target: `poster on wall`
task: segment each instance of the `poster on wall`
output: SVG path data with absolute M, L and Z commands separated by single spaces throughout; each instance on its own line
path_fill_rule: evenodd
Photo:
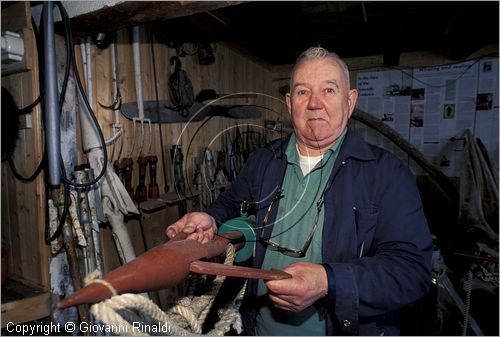
M 498 59 L 489 58 L 452 64 L 396 70 L 357 73 L 357 86 L 359 93 L 357 107 L 382 120 L 423 153 L 426 158 L 441 169 L 446 176 L 459 176 L 462 163 L 463 139 L 464 130 L 470 130 L 483 141 L 494 161 L 498 162 L 498 140 L 499 128 L 498 105 L 499 98 Z M 394 150 L 395 146 L 373 131 L 362 125 L 356 124 L 356 130 L 360 130 L 368 141 L 394 152 L 403 160 L 406 155 Z M 412 164 L 412 168 L 416 174 L 423 174 L 422 170 Z
M 476 113 L 474 135 L 481 139 L 493 160 L 498 164 L 499 144 L 499 67 L 499 63 L 498 59 L 482 59 L 479 64 L 479 71 L 478 84 L 475 109 Z
M 410 133 L 409 141 L 420 150 L 426 158 L 441 168 L 447 176 L 456 176 L 460 175 L 461 159 L 461 136 L 466 129 L 474 130 L 474 109 L 477 89 L 478 61 L 469 61 L 455 64 L 415 68 L 413 72 L 413 79 L 411 100 Z
M 411 88 L 412 82 L 411 69 L 406 70 L 400 70 L 377 72 L 359 73 L 357 79 L 357 88 L 359 93 L 357 105 L 357 108 L 362 110 L 378 118 L 395 130 L 407 140 L 409 136 L 409 112 Z M 366 140 L 373 144 L 383 147 L 393 152 L 404 161 L 408 161 L 408 156 L 389 140 L 375 131 L 361 124 L 356 124 L 356 130 L 362 133 Z

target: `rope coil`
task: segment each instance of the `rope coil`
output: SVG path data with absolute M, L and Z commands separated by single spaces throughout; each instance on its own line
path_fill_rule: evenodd
M 104 301 L 92 305 L 90 310 L 96 319 L 112 327 L 119 326 L 123 329 L 117 332 L 135 336 L 145 336 L 149 335 L 145 325 L 137 324 L 132 324 L 121 316 L 117 311 L 125 309 L 131 309 L 146 315 L 166 327 L 160 334 L 181 336 L 190 335 L 201 335 L 203 325 L 215 299 L 226 277 L 218 274 L 213 281 L 211 289 L 205 294 L 198 296 L 193 295 L 193 287 L 187 296 L 180 298 L 174 306 L 163 312 L 154 302 L 137 294 L 129 294 L 115 295 Z M 233 302 L 225 307 L 218 310 L 219 321 L 215 324 L 213 329 L 206 335 L 223 335 L 233 327 L 238 333 L 242 333 L 242 324 L 239 309 L 246 287 L 246 282 Z M 235 258 L 235 249 L 230 243 L 226 250 L 224 265 L 232 265 Z M 108 286 L 114 295 L 116 292 L 110 284 L 98 279 L 85 280 L 87 283 L 98 282 Z

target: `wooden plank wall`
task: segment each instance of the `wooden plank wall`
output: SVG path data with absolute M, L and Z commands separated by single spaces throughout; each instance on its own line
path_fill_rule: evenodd
M 272 78 L 270 67 L 250 59 L 225 45 L 212 43 L 215 61 L 212 65 L 200 65 L 197 55 L 181 57 L 182 67 L 187 73 L 192 83 L 195 95 L 204 89 L 213 89 L 219 94 L 231 94 L 241 92 L 258 93 L 256 97 L 228 99 L 221 102 L 225 104 L 256 104 L 269 109 L 262 109 L 264 115 L 259 119 L 233 119 L 222 117 L 214 117 L 209 120 L 188 123 L 166 123 L 161 125 L 163 138 L 169 191 L 173 191 L 173 174 L 170 152 L 171 146 L 178 143 L 182 146 L 187 183 L 191 183 L 192 175 L 192 157 L 201 155 L 202 150 L 208 146 L 214 155 L 222 146 L 220 134 L 228 128 L 239 124 L 240 132 L 246 131 L 248 123 L 256 130 L 262 132 L 265 119 L 279 119 L 279 113 L 273 111 L 275 107 L 275 99 L 268 96 L 277 96 L 273 93 Z M 140 48 L 143 100 L 156 100 L 154 67 L 156 71 L 156 79 L 159 100 L 169 100 L 168 79 L 173 69 L 169 63 L 170 57 L 176 55 L 176 50 L 156 41 L 153 34 L 153 43 L 155 64 L 153 68 L 153 61 L 149 26 L 140 26 L 141 44 Z M 112 45 L 102 50 L 92 44 L 93 108 L 106 139 L 113 134 L 114 113 L 101 107 L 98 102 L 108 106 L 114 99 Z M 178 219 L 177 205 L 170 205 L 151 214 L 143 213 L 139 219 L 128 219 L 128 228 L 137 254 L 165 241 L 163 232 L 167 225 Z M 136 102 L 136 94 L 131 33 L 131 29 L 124 29 L 117 32 L 119 77 L 123 103 Z M 135 189 L 138 183 L 138 169 L 137 158 L 140 153 L 141 124 L 135 123 L 135 146 L 134 142 L 134 123 L 122 115 L 120 121 L 124 128 L 122 157 L 132 157 L 134 161 L 132 185 Z M 155 154 L 159 159 L 156 177 L 161 193 L 163 193 L 164 181 L 162 170 L 159 124 L 152 124 L 152 135 L 151 150 L 149 150 L 149 126 L 145 123 L 145 137 L 142 154 Z M 102 242 L 105 253 L 104 258 L 106 272 L 115 268 L 120 264 L 112 238 L 110 228 L 104 228 L 102 232 Z M 77 57 L 81 65 L 80 47 L 76 47 Z M 80 163 L 85 162 L 84 154 L 79 150 Z M 277 135 L 271 131 L 267 137 L 273 138 Z M 108 155 L 111 156 L 111 146 L 108 146 Z M 149 184 L 149 170 L 146 179 Z
M 192 82 L 195 95 L 202 89 L 212 89 L 221 94 L 230 94 L 240 92 L 255 92 L 261 94 L 255 98 L 225 99 L 224 104 L 240 104 L 253 103 L 273 109 L 273 99 L 263 95 L 273 95 L 273 90 L 270 69 L 253 62 L 220 44 L 212 44 L 215 56 L 215 63 L 210 65 L 199 65 L 197 55 L 181 58 L 183 68 Z M 263 109 L 265 115 L 260 119 L 247 119 L 237 120 L 220 117 L 215 117 L 205 124 L 193 140 L 195 133 L 204 121 L 185 123 L 171 123 L 162 125 L 163 140 L 168 164 L 168 186 L 172 186 L 172 176 L 170 158 L 170 150 L 173 144 L 180 143 L 188 170 L 190 173 L 191 162 L 190 157 L 201 152 L 209 143 L 213 152 L 220 149 L 220 140 L 213 138 L 228 127 L 238 124 L 245 129 L 247 124 L 263 125 L 263 119 L 275 119 L 275 113 Z M 100 107 L 97 103 L 110 104 L 114 98 L 113 94 L 114 88 L 112 66 L 111 46 L 102 50 L 92 45 L 94 77 L 94 108 L 105 138 L 109 138 L 113 131 L 111 125 L 115 122 L 113 113 Z M 120 30 L 118 34 L 118 45 L 120 85 L 124 103 L 136 101 L 133 56 L 129 30 Z M 155 41 L 154 46 L 156 74 L 159 100 L 169 100 L 167 80 L 173 70 L 169 63 L 170 57 L 175 55 L 175 50 Z M 141 26 L 141 61 L 142 81 L 144 100 L 156 100 L 151 48 L 148 40 L 149 33 L 147 27 Z M 136 122 L 135 129 L 136 134 L 135 147 L 133 137 L 134 123 L 121 115 L 120 121 L 124 126 L 124 144 L 122 156 L 133 157 L 135 162 L 140 152 L 140 124 Z M 161 156 L 159 124 L 153 124 L 151 151 L 149 151 L 149 126 L 145 126 L 145 139 L 142 152 L 145 156 L 150 153 L 158 156 L 161 162 Z M 160 161 L 158 167 L 157 179 L 161 189 L 164 183 Z M 137 164 L 134 165 L 133 186 L 138 186 Z M 189 143 L 192 139 L 190 154 L 186 153 Z M 107 152 L 111 155 L 110 146 Z
M 253 92 L 261 94 L 256 97 L 225 100 L 226 104 L 238 104 L 253 103 L 269 108 L 260 119 L 237 120 L 216 116 L 209 121 L 194 135 L 203 122 L 163 124 L 162 128 L 168 178 L 166 183 L 172 191 L 173 179 L 170 157 L 170 147 L 178 142 L 182 147 L 188 172 L 191 172 L 191 156 L 199 154 L 208 144 L 214 154 L 221 148 L 221 141 L 216 136 L 227 128 L 239 123 L 241 132 L 246 130 L 247 124 L 263 125 L 264 119 L 276 119 L 276 113 L 272 112 L 274 101 L 265 95 L 273 95 L 271 69 L 253 61 L 221 44 L 212 44 L 216 62 L 210 65 L 199 65 L 197 55 L 182 57 L 183 66 L 192 82 L 195 95 L 202 89 L 213 89 L 220 94 L 230 94 L 240 92 Z M 27 281 L 48 286 L 48 250 L 43 239 L 45 220 L 45 208 L 43 174 L 33 183 L 27 184 L 17 181 L 6 164 L 2 162 L 2 241 L 9 250 L 10 276 L 21 277 Z M 114 89 L 111 45 L 103 50 L 92 44 L 93 107 L 106 139 L 113 134 L 114 113 L 101 107 L 97 103 L 110 104 L 114 98 Z M 33 114 L 33 128 L 22 130 L 15 155 L 15 162 L 21 172 L 27 174 L 33 171 L 43 153 L 40 109 L 36 108 Z M 136 101 L 132 48 L 129 28 L 117 33 L 120 76 L 120 86 L 124 103 Z M 3 77 L 2 84 L 12 91 L 20 108 L 32 102 L 38 95 L 38 66 L 33 63 L 32 70 Z M 156 100 L 151 49 L 148 26 L 141 26 L 142 85 L 145 100 Z M 160 101 L 168 99 L 168 79 L 172 69 L 169 64 L 169 58 L 175 54 L 175 50 L 159 42 L 154 42 L 156 74 Z M 139 153 L 140 125 L 136 123 L 136 145 L 132 153 L 134 123 L 120 115 L 120 121 L 124 127 L 124 143 L 122 156 L 132 156 L 136 162 Z M 153 123 L 151 148 L 149 152 L 149 126 L 145 131 L 144 154 L 154 154 L 159 158 L 157 180 L 162 193 L 164 183 L 161 160 L 159 125 Z M 138 165 L 134 162 L 133 187 L 138 185 Z M 29 19 L 29 6 L 23 5 L 13 17 L 19 18 L 19 11 L 24 11 Z M 170 218 L 163 218 L 164 226 L 176 220 L 176 211 Z M 84 153 L 79 149 L 79 165 L 86 162 Z M 131 224 L 132 237 L 137 238 L 137 225 Z M 76 55 L 81 65 L 80 47 L 75 46 Z M 190 154 L 185 152 L 192 139 Z M 7 20 L 3 18 L 2 27 L 6 27 Z M 25 26 L 30 28 L 30 23 L 25 19 Z M 9 17 L 3 9 L 2 16 Z M 111 146 L 107 151 L 111 156 Z
M 40 285 L 47 289 L 48 283 L 48 250 L 44 243 L 45 209 L 43 173 L 34 182 L 26 183 L 16 180 L 6 162 L 2 162 L 1 182 L 2 186 L 2 210 L 1 214 L 2 228 L 2 246 L 9 250 L 9 272 L 11 277 L 33 285 Z M 37 60 L 34 53 L 36 46 L 31 25 L 29 3 L 21 2 L 2 11 L 2 29 L 6 28 L 17 32 L 22 31 L 25 38 L 26 62 L 24 71 L 2 77 L 2 86 L 8 89 L 13 96 L 19 108 L 26 106 L 34 101 L 39 96 Z M 41 109 L 38 105 L 31 114 L 32 127 L 20 130 L 19 137 L 13 159 L 18 171 L 26 177 L 32 174 L 41 160 L 43 154 L 41 124 Z M 2 115 L 10 112 L 2 110 Z

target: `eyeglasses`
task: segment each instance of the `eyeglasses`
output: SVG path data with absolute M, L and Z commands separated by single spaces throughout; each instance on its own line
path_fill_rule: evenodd
M 307 251 L 312 241 L 312 239 L 316 230 L 320 214 L 324 201 L 324 194 L 326 190 L 326 186 L 325 189 L 316 204 L 317 211 L 312 227 L 311 231 L 308 236 L 302 249 L 298 250 L 284 247 L 268 239 L 264 239 L 264 230 L 267 226 L 268 219 L 274 202 L 278 200 L 283 197 L 282 190 L 279 190 L 276 197 L 272 200 L 268 208 L 265 216 L 263 222 L 263 226 L 260 237 L 260 242 L 266 245 L 268 249 L 279 252 L 287 256 L 299 258 L 305 257 Z

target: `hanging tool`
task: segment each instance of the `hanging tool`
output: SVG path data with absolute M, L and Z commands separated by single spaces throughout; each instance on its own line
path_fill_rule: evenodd
M 135 129 L 135 123 L 140 121 L 141 129 L 141 143 L 139 152 L 139 156 L 142 156 L 142 152 L 144 144 L 144 122 L 149 123 L 149 132 L 150 138 L 149 147 L 151 147 L 152 141 L 152 134 L 151 119 L 145 118 L 144 113 L 144 107 L 142 87 L 141 70 L 140 42 L 140 30 L 139 26 L 135 26 L 132 28 L 133 32 L 133 40 L 132 44 L 133 48 L 134 70 L 135 78 L 136 95 L 137 99 L 138 116 L 132 119 L 134 124 L 134 131 Z M 135 133 L 134 136 L 135 139 Z
M 156 116 L 158 117 L 160 113 L 160 106 L 158 88 L 158 84 L 156 71 L 155 52 L 153 37 L 153 33 L 151 29 L 149 31 L 149 40 L 151 48 L 151 52 L 153 71 L 154 80 L 155 88 L 155 96 L 157 104 L 156 105 Z M 161 155 L 161 159 L 162 169 L 164 181 L 164 193 L 168 192 L 169 186 L 168 187 L 167 171 L 167 167 L 165 155 L 163 136 L 162 127 L 161 123 L 158 123 L 159 134 Z M 155 195 L 155 191 L 153 191 L 152 194 Z M 154 176 L 156 179 L 156 172 Z M 159 192 L 158 194 L 157 199 L 159 196 Z M 156 169 L 156 163 L 155 166 Z
M 182 117 L 186 118 L 190 113 L 189 109 L 193 105 L 194 101 L 194 97 L 192 84 L 186 72 L 181 69 L 181 62 L 179 56 L 172 56 L 170 59 L 170 65 L 173 65 L 175 62 L 175 68 L 174 72 L 170 76 L 168 82 L 169 95 L 172 103 L 174 105 L 174 109 L 180 112 Z
M 113 169 L 114 167 L 115 172 L 121 180 L 122 182 L 123 183 L 124 183 L 123 174 L 124 168 L 120 165 L 120 161 L 118 160 L 119 159 L 115 160 L 113 164 Z
M 122 103 L 122 97 L 119 85 L 118 57 L 117 42 L 116 37 L 114 38 L 113 45 L 112 53 L 113 61 L 113 67 L 114 77 L 113 81 L 115 82 L 115 98 L 113 103 L 109 105 L 105 105 L 99 102 L 99 105 L 103 108 L 108 110 L 119 111 L 121 107 Z
M 258 95 L 257 93 L 247 92 L 228 94 L 219 94 L 213 89 L 203 89 L 196 95 L 195 100 L 196 101 L 201 103 L 207 101 L 217 100 L 230 99 L 235 99 L 244 98 L 248 101 L 249 98 L 254 98 Z
M 215 168 L 216 168 L 213 155 L 209 148 L 205 148 L 204 153 L 204 181 L 207 188 L 208 204 L 212 203 L 216 199 L 215 182 Z
M 234 158 L 233 145 L 233 141 L 230 129 L 225 132 L 226 136 L 226 148 L 227 156 L 226 154 L 228 173 L 228 177 L 229 181 L 233 181 L 236 177 L 237 176 L 237 172 Z
M 217 164 L 215 172 L 215 184 L 218 185 L 223 185 L 227 183 L 227 171 L 225 165 L 225 152 L 223 151 L 218 151 L 217 154 Z
M 187 205 L 185 197 L 186 191 L 185 186 L 185 182 L 183 174 L 183 158 L 182 150 L 180 145 L 173 145 L 171 149 L 171 158 L 173 166 L 174 180 L 174 188 L 180 200 L 178 203 L 179 213 L 180 218 L 187 213 Z
M 123 132 L 123 128 L 120 122 L 120 111 L 122 103 L 122 97 L 119 84 L 118 52 L 117 45 L 117 41 L 115 36 L 113 43 L 112 55 L 113 61 L 113 72 L 114 76 L 113 80 L 115 84 L 114 94 L 115 96 L 113 103 L 109 105 L 104 105 L 98 102 L 100 106 L 104 109 L 111 110 L 115 112 L 114 117 L 115 119 L 112 125 L 113 129 L 113 135 L 108 139 L 105 142 L 107 145 L 112 144 L 113 147 L 110 162 L 113 162 L 115 150 L 115 142 L 122 136 Z M 120 159 L 122 149 L 123 145 L 123 140 L 120 145 L 120 149 L 118 155 L 118 159 Z
M 235 169 L 237 173 L 241 170 L 242 167 L 244 162 L 243 155 L 242 140 L 240 131 L 238 126 L 236 126 L 235 129 L 235 135 L 232 148 L 233 152 L 232 151 L 235 168 Z
M 201 91 L 195 100 L 189 108 L 184 108 L 184 116 L 178 113 L 174 104 L 169 100 L 151 100 L 142 102 L 142 112 L 146 118 L 150 119 L 152 123 L 176 123 L 183 122 L 200 121 L 209 116 L 220 116 L 237 119 L 258 118 L 262 117 L 262 109 L 269 109 L 260 105 L 252 104 L 219 105 L 220 101 L 225 99 L 242 98 L 247 98 L 262 95 L 268 97 L 268 95 L 251 92 L 242 92 L 220 96 L 213 90 L 207 89 Z M 123 104 L 121 112 L 127 118 L 132 120 L 138 116 L 139 108 L 138 102 L 129 102 Z M 206 101 L 212 98 L 214 100 Z
M 71 275 L 75 292 L 81 290 L 83 284 L 82 279 L 82 275 L 80 270 L 76 247 L 75 238 L 73 232 L 73 227 L 71 222 L 71 218 L 67 216 L 62 228 L 62 233 L 65 249 L 67 256 L 67 260 Z M 58 212 L 60 218 L 63 211 L 64 197 L 61 190 L 54 189 L 52 192 L 52 199 L 56 201 Z M 90 319 L 87 307 L 80 305 L 78 307 L 78 311 L 81 321 L 89 325 Z
M 105 218 L 98 220 L 103 221 L 108 220 L 111 225 L 113 237 L 122 263 L 125 263 L 135 258 L 135 252 L 126 226 L 124 220 L 124 215 L 135 214 L 139 214 L 138 210 L 131 198 L 127 190 L 111 167 L 111 165 L 107 165 L 104 177 L 98 181 L 98 185 L 101 189 L 101 201 Z M 80 124 L 82 132 L 82 141 L 83 149 L 87 156 L 88 161 L 94 172 L 101 172 L 103 169 L 104 155 L 104 150 L 97 134 L 97 126 L 91 120 L 89 109 L 91 109 L 91 105 L 86 109 L 82 109 L 80 115 Z M 88 92 L 93 91 L 89 87 Z M 87 63 L 91 62 L 89 58 Z M 88 73 L 91 73 L 90 67 Z M 126 166 L 125 172 L 128 170 Z
M 90 209 L 89 201 L 86 189 L 77 189 L 76 207 L 80 224 L 83 225 L 85 237 L 87 245 L 83 248 L 84 254 L 85 275 L 87 275 L 96 270 L 98 264 L 96 260 L 94 240 L 92 233 L 92 215 Z M 81 168 L 75 168 L 73 175 L 75 182 L 81 184 L 89 182 L 88 173 L 82 166 Z
M 120 167 L 122 168 L 123 172 L 123 181 L 125 188 L 129 195 L 132 200 L 135 200 L 135 195 L 134 190 L 132 186 L 132 180 L 133 162 L 132 158 L 126 157 L 127 158 L 122 158 L 120 162 Z
M 145 156 L 139 156 L 137 160 L 137 162 L 139 166 L 139 177 L 138 181 L 139 181 L 138 185 L 136 189 L 135 198 L 136 202 L 142 202 L 147 200 L 147 192 L 145 183 L 146 175 L 146 171 L 148 162 Z
M 146 157 L 146 159 L 149 165 L 149 171 L 150 183 L 148 186 L 148 197 L 151 199 L 155 199 L 159 198 L 159 188 L 157 183 L 156 182 L 156 172 L 158 159 L 156 155 L 151 155 Z

